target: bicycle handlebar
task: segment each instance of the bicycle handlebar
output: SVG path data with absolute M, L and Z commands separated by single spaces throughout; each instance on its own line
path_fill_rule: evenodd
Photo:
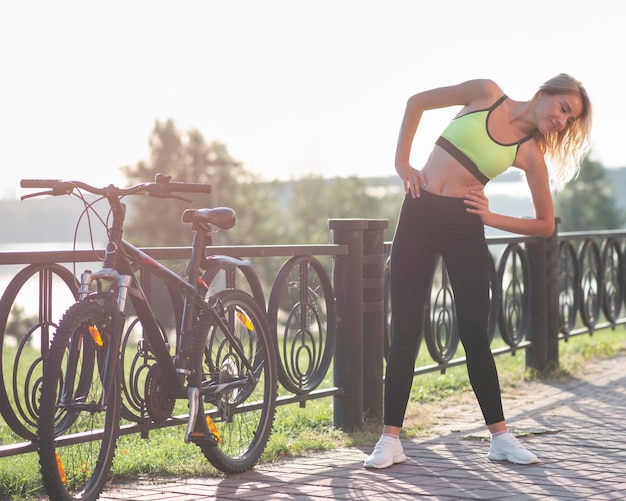
M 134 194 L 143 194 L 158 197 L 171 197 L 175 193 L 203 193 L 207 194 L 211 192 L 211 185 L 199 183 L 171 182 L 170 177 L 162 174 L 156 174 L 154 182 L 142 183 L 124 188 L 117 187 L 111 184 L 103 188 L 98 188 L 80 181 L 55 179 L 22 179 L 19 185 L 23 188 L 34 188 L 49 189 L 49 191 L 24 196 L 22 199 L 41 195 L 48 195 L 57 196 L 71 193 L 75 189 L 81 189 L 93 194 L 105 196 L 122 196 Z
M 20 182 L 20 186 L 23 188 L 52 188 L 56 185 L 62 181 L 59 179 L 22 179 Z

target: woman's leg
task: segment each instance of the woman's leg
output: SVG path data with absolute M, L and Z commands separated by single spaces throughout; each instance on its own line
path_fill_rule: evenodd
M 471 384 L 480 406 L 486 423 L 489 427 L 504 422 L 499 381 L 497 371 L 488 336 L 489 298 L 489 250 L 483 237 L 467 238 L 446 250 L 444 257 L 446 267 L 454 292 L 459 337 L 465 349 L 468 374 Z
M 386 468 L 396 463 L 400 463 L 406 460 L 399 436 L 403 421 L 413 380 L 413 375 L 417 351 L 421 338 L 424 306 L 433 270 L 434 255 L 427 245 L 431 241 L 427 223 L 433 212 L 428 210 L 423 200 L 406 197 L 402 208 L 391 251 L 391 295 L 392 327 L 391 344 L 387 360 L 384 399 L 384 427 L 383 432 L 372 453 L 364 460 L 365 468 Z
M 391 296 L 392 328 L 391 343 L 386 368 L 384 402 L 384 417 L 385 431 L 398 435 L 403 422 L 414 375 L 415 360 L 422 334 L 423 315 L 425 302 L 433 272 L 435 256 L 429 245 L 433 242 L 427 232 L 428 228 L 423 224 L 425 208 L 423 204 L 410 199 L 405 201 L 399 220 L 391 251 L 391 279 L 390 290 Z
M 446 267 L 454 290 L 459 334 L 466 353 L 466 363 L 470 381 L 491 435 L 491 443 L 488 458 L 492 460 L 506 460 L 514 463 L 527 464 L 538 463 L 537 457 L 526 449 L 513 435 L 508 432 L 503 413 L 500 387 L 495 363 L 488 336 L 489 293 L 489 258 L 488 249 L 485 242 L 478 239 L 465 239 L 463 243 L 455 246 L 445 253 Z

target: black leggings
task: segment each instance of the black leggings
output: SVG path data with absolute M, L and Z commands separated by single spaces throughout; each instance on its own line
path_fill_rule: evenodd
M 489 296 L 489 252 L 484 235 L 484 227 L 478 215 L 468 213 L 462 198 L 443 197 L 422 190 L 420 197 L 413 199 L 409 193 L 404 199 L 391 251 L 391 286 L 392 340 L 386 368 L 384 403 L 384 424 L 402 427 L 413 378 L 416 353 L 422 338 L 422 325 L 424 308 L 433 275 L 436 255 L 441 255 L 444 260 L 455 298 L 458 332 L 466 354 L 467 368 L 471 384 L 487 425 L 504 420 L 498 376 L 488 336 Z

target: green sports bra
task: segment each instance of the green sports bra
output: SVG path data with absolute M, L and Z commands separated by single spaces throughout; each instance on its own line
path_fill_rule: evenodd
M 435 143 L 444 149 L 465 167 L 484 185 L 491 179 L 502 173 L 513 164 L 519 147 L 524 142 L 532 138 L 531 134 L 512 144 L 503 144 L 494 140 L 489 133 L 487 124 L 490 113 L 508 98 L 504 95 L 487 109 L 470 112 L 454 119 L 446 128 Z

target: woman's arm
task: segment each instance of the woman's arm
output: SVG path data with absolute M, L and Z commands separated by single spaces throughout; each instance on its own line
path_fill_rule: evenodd
M 482 190 L 478 191 L 472 190 L 465 197 L 465 202 L 468 206 L 468 212 L 480 215 L 483 224 L 502 230 L 524 235 L 548 237 L 552 235 L 555 229 L 554 210 L 547 169 L 543 158 L 537 146 L 526 143 L 529 147 L 526 151 L 526 155 L 520 155 L 519 167 L 526 171 L 526 177 L 535 211 L 535 218 L 521 218 L 492 213 L 489 209 L 488 199 Z M 530 164 L 533 167 L 525 167 Z
M 410 190 L 413 197 L 419 196 L 420 186 L 426 186 L 426 179 L 422 172 L 410 166 L 410 154 L 414 136 L 424 111 L 446 107 L 460 105 L 468 107 L 479 107 L 491 102 L 494 96 L 499 96 L 502 92 L 492 80 L 471 80 L 456 85 L 432 89 L 414 95 L 408 99 L 398 138 L 395 159 L 395 169 L 404 182 L 405 193 Z

